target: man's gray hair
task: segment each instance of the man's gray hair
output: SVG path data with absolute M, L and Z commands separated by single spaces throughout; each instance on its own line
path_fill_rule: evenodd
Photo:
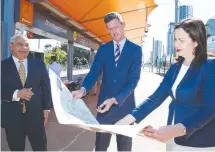
M 18 38 L 23 38 L 27 40 L 29 39 L 25 36 L 20 34 L 17 34 L 13 35 L 10 39 L 10 43 L 14 43 Z

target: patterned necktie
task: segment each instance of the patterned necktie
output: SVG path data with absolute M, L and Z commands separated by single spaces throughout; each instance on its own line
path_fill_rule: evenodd
M 118 60 L 119 62 L 120 52 L 120 45 L 118 44 L 116 44 L 116 48 L 117 47 L 115 51 L 115 65 L 117 68 Z
M 25 68 L 23 62 L 24 61 L 19 61 L 20 64 L 18 72 L 19 72 L 20 79 L 23 87 L 24 87 L 26 80 L 26 75 Z M 20 104 L 22 104 L 22 112 L 25 113 L 26 112 L 26 108 L 25 101 L 24 101 Z

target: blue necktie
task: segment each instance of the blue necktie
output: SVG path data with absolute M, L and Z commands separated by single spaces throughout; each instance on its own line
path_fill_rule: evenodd
M 116 68 L 119 60 L 120 54 L 120 45 L 118 44 L 116 44 L 115 57 L 115 64 Z

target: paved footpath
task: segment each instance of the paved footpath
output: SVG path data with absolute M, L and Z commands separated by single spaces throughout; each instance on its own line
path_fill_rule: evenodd
M 57 122 L 54 111 L 51 111 L 49 121 L 46 127 L 48 143 L 48 150 L 53 151 L 94 151 L 95 133 L 90 131 L 88 131 L 78 128 L 66 125 L 61 125 Z M 147 71 L 141 73 L 141 78 L 135 91 L 135 95 L 137 100 L 137 105 L 139 104 L 157 88 L 161 81 L 164 78 L 160 76 L 153 73 L 145 72 Z M 165 144 L 145 138 L 141 137 L 135 137 L 133 140 L 133 151 L 149 152 L 158 151 L 165 151 L 166 149 Z M 164 103 L 157 109 L 148 116 L 143 122 L 143 124 L 147 125 L 149 124 L 158 127 L 166 124 L 167 118 L 168 109 L 168 105 L 170 101 L 169 97 L 165 103 Z M 97 96 L 88 96 L 84 99 L 87 104 L 93 113 L 96 114 L 95 110 L 96 104 Z M 5 134 L 3 129 L 1 129 L 1 151 L 5 151 L 9 150 L 6 141 Z M 116 139 L 114 135 L 111 140 L 110 147 L 109 145 L 108 151 L 114 152 L 118 150 L 116 150 Z M 27 143 L 26 150 L 30 151 L 31 149 L 30 144 L 26 138 Z

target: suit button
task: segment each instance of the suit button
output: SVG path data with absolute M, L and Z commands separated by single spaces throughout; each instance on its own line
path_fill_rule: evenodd
M 114 80 L 114 83 L 116 83 L 116 80 Z

